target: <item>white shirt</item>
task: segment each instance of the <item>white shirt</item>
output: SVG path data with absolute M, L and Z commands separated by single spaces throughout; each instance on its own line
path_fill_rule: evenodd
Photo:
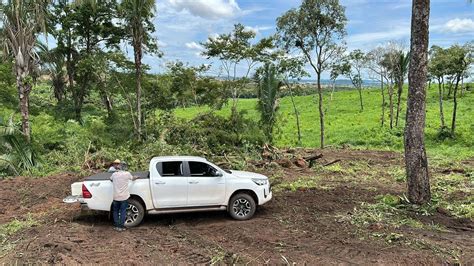
M 130 196 L 128 185 L 129 181 L 134 179 L 133 178 L 129 171 L 122 171 L 118 171 L 113 173 L 111 177 L 109 178 L 112 180 L 113 184 L 113 200 L 118 201 L 122 201 L 127 200 Z

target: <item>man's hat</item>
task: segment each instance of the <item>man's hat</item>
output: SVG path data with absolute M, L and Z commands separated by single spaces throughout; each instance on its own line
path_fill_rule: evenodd
M 113 161 L 113 164 L 119 164 L 122 162 L 118 159 L 117 159 Z

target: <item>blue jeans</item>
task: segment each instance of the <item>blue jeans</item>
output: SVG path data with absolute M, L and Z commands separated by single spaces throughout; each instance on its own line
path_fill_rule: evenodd
M 116 201 L 114 200 L 112 204 L 112 206 L 114 225 L 115 227 L 124 228 L 125 221 L 126 217 L 126 211 L 128 207 L 128 203 L 127 200 L 123 201 Z

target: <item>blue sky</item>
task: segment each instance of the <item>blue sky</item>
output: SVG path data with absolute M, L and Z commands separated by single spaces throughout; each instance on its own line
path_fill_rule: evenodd
M 275 30 L 275 19 L 286 11 L 299 5 L 302 1 L 290 0 L 261 0 L 257 1 L 245 0 L 160 0 L 156 2 L 157 10 L 157 15 L 154 21 L 157 31 L 155 35 L 164 54 L 162 59 L 151 56 L 145 56 L 144 62 L 151 66 L 152 72 L 163 72 L 167 62 L 179 60 L 187 62 L 191 65 L 212 64 L 210 75 L 219 75 L 219 62 L 206 59 L 199 55 L 202 48 L 199 43 L 205 41 L 210 36 L 231 31 L 234 24 L 239 22 L 255 30 L 257 35 L 257 39 L 273 34 Z M 348 19 L 346 41 L 349 49 L 361 49 L 367 51 L 379 45 L 392 40 L 406 44 L 408 49 L 410 34 L 411 0 L 341 0 L 341 4 L 346 7 L 346 15 Z M 474 3 L 470 4 L 468 0 L 431 0 L 430 30 L 430 45 L 448 46 L 457 43 L 463 44 L 468 41 L 474 40 Z

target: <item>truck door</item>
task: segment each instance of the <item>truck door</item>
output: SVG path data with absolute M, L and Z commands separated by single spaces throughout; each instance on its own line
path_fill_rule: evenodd
M 225 198 L 225 179 L 220 171 L 219 171 L 214 167 L 207 163 L 201 162 L 189 161 L 188 164 L 189 169 L 188 188 L 188 206 L 206 206 L 223 205 Z
M 188 193 L 188 178 L 185 172 L 183 161 L 166 161 L 164 162 L 158 162 L 153 172 L 154 174 L 151 180 L 152 195 L 154 207 L 157 208 L 185 207 L 187 203 Z

